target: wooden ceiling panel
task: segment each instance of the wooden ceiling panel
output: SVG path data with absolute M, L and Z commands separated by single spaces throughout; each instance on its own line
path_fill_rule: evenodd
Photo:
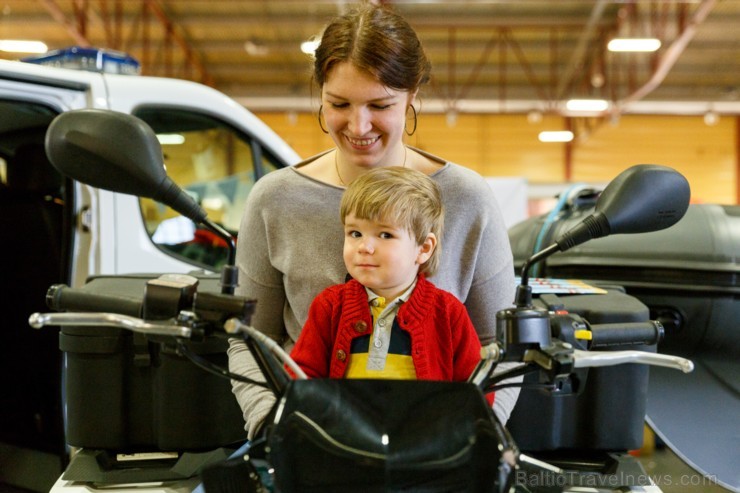
M 434 83 L 424 90 L 427 98 L 440 100 L 440 107 L 451 108 L 464 98 L 467 105 L 505 99 L 528 101 L 532 107 L 557 108 L 564 98 L 587 95 L 611 98 L 615 105 L 633 98 L 636 90 L 643 88 L 636 101 L 685 103 L 697 105 L 726 104 L 724 111 L 740 113 L 740 34 L 740 1 L 734 0 L 521 0 L 427 1 L 398 0 L 386 2 L 406 17 L 417 30 L 433 64 Z M 252 0 L 7 0 L 0 4 L 0 39 L 23 39 L 32 34 L 54 50 L 87 42 L 92 46 L 126 51 L 143 62 L 142 73 L 152 75 L 180 74 L 211 85 L 236 98 L 309 98 L 316 95 L 310 84 L 310 58 L 299 51 L 301 42 L 320 33 L 327 20 L 350 6 L 346 1 Z M 616 33 L 659 36 L 664 45 L 653 55 L 606 53 L 605 44 Z M 0 57 L 12 59 L 23 55 L 0 52 Z

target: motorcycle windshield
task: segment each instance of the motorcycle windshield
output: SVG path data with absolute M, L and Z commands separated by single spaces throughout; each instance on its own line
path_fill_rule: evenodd
M 362 485 L 362 491 L 397 491 L 409 489 L 428 491 L 508 491 L 512 468 L 512 445 L 505 431 L 496 419 L 482 394 L 474 385 L 465 383 L 391 380 L 344 380 L 317 379 L 292 381 L 278 406 L 277 415 L 268 436 L 270 460 L 276 471 L 276 481 L 281 491 L 349 491 Z

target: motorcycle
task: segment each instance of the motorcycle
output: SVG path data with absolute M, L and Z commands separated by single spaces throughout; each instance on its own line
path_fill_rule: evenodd
M 86 448 L 114 449 L 87 455 L 84 464 L 62 479 L 99 485 L 200 477 L 208 493 L 239 491 L 498 491 L 660 491 L 626 454 L 612 454 L 609 468 L 596 470 L 583 461 L 542 459 L 523 452 L 486 403 L 485 394 L 512 384 L 503 381 L 521 374 L 535 378 L 524 384 L 555 396 L 580 393 L 590 368 L 627 364 L 656 365 L 688 372 L 694 368 L 690 360 L 631 348 L 635 346 L 655 347 L 664 332 L 659 321 L 595 324 L 580 316 L 536 299 L 529 281 L 530 266 L 553 254 L 605 235 L 656 231 L 679 222 L 688 207 L 689 187 L 684 177 L 666 166 L 640 165 L 628 169 L 611 182 L 599 197 L 594 213 L 546 248 L 532 256 L 523 266 L 513 308 L 497 313 L 497 341 L 481 349 L 481 361 L 467 382 L 308 379 L 279 345 L 249 324 L 256 301 L 232 294 L 237 283 L 233 239 L 167 176 L 157 138 L 147 125 L 133 116 L 104 110 L 78 110 L 59 115 L 48 129 L 46 147 L 51 162 L 66 176 L 97 187 L 156 199 L 223 238 L 231 250 L 217 290 L 210 278 L 194 275 L 166 275 L 144 279 L 144 299 L 102 294 L 98 290 L 53 285 L 47 296 L 48 305 L 61 313 L 35 313 L 28 319 L 31 327 L 57 326 L 83 332 L 66 333 L 70 338 L 106 330 L 138 334 L 146 350 L 136 353 L 136 338 L 121 343 L 131 358 L 148 358 L 160 369 L 166 354 L 174 354 L 228 384 L 228 379 L 246 380 L 230 372 L 196 346 L 233 337 L 243 338 L 261 368 L 266 382 L 248 382 L 269 387 L 278 399 L 262 435 L 231 459 L 203 448 L 236 447 L 235 436 L 206 440 L 168 440 L 146 438 L 138 443 L 116 441 L 111 445 L 97 439 L 100 427 L 78 435 L 83 458 Z M 124 429 L 135 434 L 153 417 L 137 407 Z M 522 363 L 510 371 L 493 373 L 501 361 Z M 144 460 L 147 453 L 165 461 L 167 466 L 157 468 Z M 131 379 L 140 371 L 127 367 L 122 378 Z M 84 372 L 67 374 L 66 387 L 74 386 L 70 379 Z M 170 455 L 162 448 L 186 448 Z M 82 401 L 89 387 L 75 392 Z M 643 484 L 627 484 L 641 477 Z

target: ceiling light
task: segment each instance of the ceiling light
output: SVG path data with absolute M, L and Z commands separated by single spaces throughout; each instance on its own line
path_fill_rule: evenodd
M 224 200 L 220 197 L 204 197 L 201 203 L 204 209 L 212 210 L 217 211 L 223 210 L 225 205 Z
M 660 48 L 661 44 L 660 40 L 653 38 L 615 38 L 610 41 L 607 46 L 609 51 L 616 52 L 655 52 Z
M 301 51 L 306 54 L 313 56 L 320 43 L 320 38 L 313 36 L 308 40 L 301 43 Z
M 566 109 L 570 111 L 597 112 L 608 110 L 609 105 L 608 101 L 601 99 L 572 99 L 566 102 Z
M 249 55 L 261 57 L 262 56 L 266 56 L 269 52 L 269 50 L 265 44 L 257 40 L 247 40 L 244 45 L 244 49 Z
M 593 74 L 592 74 L 590 82 L 591 82 L 592 87 L 597 88 L 602 88 L 605 82 L 605 76 L 601 73 L 595 73 Z
M 23 53 L 46 53 L 48 49 L 47 45 L 41 41 L 27 40 L 0 40 L 0 51 Z
M 531 110 L 527 115 L 527 121 L 531 124 L 536 124 L 541 122 L 543 118 L 542 112 L 541 112 L 537 110 Z
M 714 126 L 718 124 L 719 122 L 719 116 L 715 111 L 711 110 L 710 110 L 705 113 L 703 118 L 706 125 L 709 126 Z
M 569 142 L 573 140 L 574 136 L 573 132 L 569 131 L 544 131 L 539 133 L 539 140 L 542 142 Z
M 157 138 L 161 145 L 182 145 L 185 141 L 185 137 L 181 134 L 157 134 Z

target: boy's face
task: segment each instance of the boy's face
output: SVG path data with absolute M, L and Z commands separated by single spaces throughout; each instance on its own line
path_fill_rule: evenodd
M 344 261 L 350 275 L 355 279 L 378 295 L 390 300 L 394 299 L 405 291 L 412 283 L 418 274 L 419 266 L 428 260 L 436 245 L 436 237 L 431 232 L 422 245 L 418 245 L 407 229 L 382 221 L 370 221 L 356 218 L 354 214 L 349 214 L 345 219 L 344 234 Z

